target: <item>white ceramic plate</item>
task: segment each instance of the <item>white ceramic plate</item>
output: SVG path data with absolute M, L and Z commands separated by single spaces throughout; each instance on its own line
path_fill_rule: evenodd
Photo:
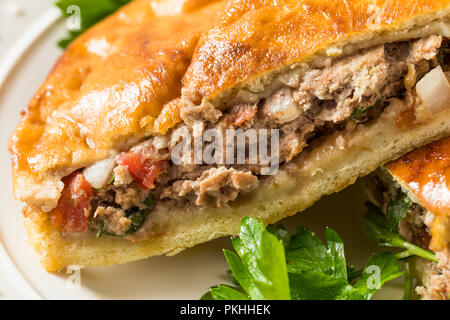
M 85 268 L 81 270 L 81 288 L 75 289 L 68 284 L 69 273 L 49 274 L 40 267 L 37 256 L 27 244 L 27 237 L 21 221 L 21 203 L 13 201 L 9 154 L 7 150 L 7 140 L 18 122 L 20 113 L 46 76 L 61 52 L 55 44 L 64 32 L 63 24 L 56 10 L 50 10 L 45 14 L 19 39 L 14 47 L 0 65 L 0 178 L 0 238 L 3 246 L 0 245 L 0 298 L 89 299 L 198 299 L 210 286 L 227 281 L 225 274 L 226 266 L 221 249 L 231 247 L 228 237 L 187 250 L 176 257 L 159 257 L 125 265 L 96 268 Z M 293 231 L 298 223 L 303 223 L 322 236 L 325 226 L 331 226 L 345 239 L 347 259 L 358 267 L 362 266 L 371 253 L 379 250 L 374 242 L 368 239 L 363 232 L 363 205 L 365 198 L 357 184 L 335 196 L 327 197 L 306 212 L 285 220 L 283 224 Z M 402 280 L 398 280 L 391 283 L 377 295 L 378 298 L 393 299 L 401 297 Z

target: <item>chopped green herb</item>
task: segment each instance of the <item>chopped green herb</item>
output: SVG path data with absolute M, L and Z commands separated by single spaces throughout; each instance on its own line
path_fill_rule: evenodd
M 363 122 L 367 120 L 366 117 L 368 111 L 377 107 L 382 103 L 382 99 L 378 99 L 374 105 L 370 107 L 364 108 L 356 108 L 352 113 L 349 118 L 350 120 L 354 120 L 358 122 Z
M 368 110 L 368 108 L 356 108 L 352 113 L 350 116 L 350 119 L 353 120 L 359 120 L 365 116 Z
M 115 180 L 115 175 L 113 174 L 108 183 L 108 185 L 110 185 L 114 184 Z
M 131 224 L 130 229 L 125 233 L 129 235 L 134 234 L 141 228 L 145 221 L 148 214 L 148 209 L 142 210 L 138 209 L 140 208 L 135 207 L 126 211 L 126 213 L 127 217 L 131 220 Z
M 153 207 L 154 206 L 154 202 L 152 194 L 149 194 L 145 200 L 144 199 L 144 203 L 149 207 Z
M 104 222 L 102 221 L 101 223 L 98 231 L 96 237 L 99 238 L 103 235 L 106 235 L 115 237 L 119 236 L 119 235 L 109 232 L 105 231 L 104 228 Z
M 137 207 L 132 207 L 134 208 L 128 209 L 125 213 L 127 218 L 131 221 L 131 225 L 125 235 L 130 235 L 134 234 L 141 228 L 145 221 L 149 212 L 149 209 L 142 210 Z M 97 238 L 100 238 L 103 234 L 111 236 L 118 236 L 118 235 L 104 231 L 104 222 L 102 221 L 100 225 L 99 229 L 97 233 Z M 144 202 L 149 207 L 153 207 L 153 200 L 152 195 L 149 195 Z
M 103 220 L 100 225 L 99 229 L 96 235 L 97 238 L 100 238 L 103 234 L 104 224 Z

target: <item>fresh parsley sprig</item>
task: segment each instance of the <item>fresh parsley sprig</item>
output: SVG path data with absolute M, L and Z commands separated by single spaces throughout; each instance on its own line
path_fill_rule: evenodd
M 369 236 L 376 241 L 377 241 L 380 246 L 401 248 L 405 250 L 396 255 L 400 260 L 412 256 L 418 256 L 431 261 L 437 262 L 436 256 L 433 252 L 426 250 L 403 239 L 396 230 L 398 222 L 404 217 L 404 213 L 396 213 L 391 215 L 391 218 L 386 218 L 382 211 L 372 203 L 366 203 L 367 210 L 365 214 L 366 224 L 366 231 Z M 393 222 L 391 222 L 396 220 L 395 227 L 393 227 Z M 387 211 L 389 212 L 389 207 Z
M 413 286 L 413 280 L 411 272 L 410 263 L 407 259 L 412 256 L 417 256 L 437 263 L 436 255 L 432 252 L 419 247 L 403 239 L 398 232 L 398 225 L 400 221 L 404 219 L 411 208 L 412 202 L 407 195 L 400 190 L 397 194 L 388 204 L 386 210 L 386 215 L 384 215 L 380 208 L 369 202 L 366 204 L 367 210 L 365 214 L 366 224 L 366 233 L 380 245 L 390 247 L 396 247 L 405 249 L 396 255 L 396 259 L 400 259 L 404 262 L 405 276 L 405 282 L 403 300 L 409 300 L 412 298 L 414 289 Z
M 338 300 L 371 299 L 374 293 L 386 282 L 402 275 L 393 253 L 385 252 L 370 257 L 364 269 L 352 274 L 351 280 L 346 270 L 353 269 L 346 264 L 343 241 L 336 232 L 329 228 L 325 230 L 326 245 L 305 226 L 299 226 L 295 235 L 293 235 L 287 255 L 288 259 L 288 269 L 290 273 L 291 287 L 294 293 L 293 298 L 302 300 L 309 299 L 325 299 Z M 357 280 L 353 287 L 350 282 Z
M 231 279 L 235 286 L 219 285 L 211 288 L 201 299 L 226 300 L 235 300 L 250 299 L 254 300 L 269 299 L 286 299 L 303 300 L 316 299 L 339 300 L 371 299 L 374 293 L 386 282 L 402 275 L 400 268 L 394 255 L 388 251 L 372 256 L 362 270 L 356 271 L 351 267 L 347 267 L 346 262 L 343 241 L 336 232 L 327 227 L 325 234 L 326 243 L 324 243 L 306 227 L 300 225 L 293 236 L 284 228 L 280 226 L 269 226 L 267 230 L 262 221 L 254 218 L 246 217 L 241 222 L 239 237 L 232 240 L 236 253 L 224 249 L 225 256 L 231 270 L 229 274 Z M 347 269 L 352 272 L 350 281 Z

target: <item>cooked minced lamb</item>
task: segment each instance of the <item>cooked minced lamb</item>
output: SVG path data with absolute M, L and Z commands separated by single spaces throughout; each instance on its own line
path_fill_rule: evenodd
M 446 59 L 448 40 L 440 36 L 431 36 L 425 38 L 376 46 L 342 58 L 329 58 L 320 65 L 304 74 L 295 71 L 281 75 L 274 83 L 272 89 L 260 94 L 248 92 L 238 96 L 237 100 L 220 110 L 207 106 L 185 106 L 182 110 L 183 122 L 168 135 L 149 138 L 128 151 L 117 156 L 114 163 L 114 174 L 107 186 L 94 191 L 86 211 L 91 229 L 103 233 L 135 239 L 134 233 L 147 221 L 145 230 L 150 230 L 152 208 L 158 204 L 172 202 L 188 206 L 226 206 L 240 195 L 253 191 L 263 179 L 271 179 L 261 174 L 261 168 L 268 165 L 253 164 L 246 158 L 245 164 L 236 165 L 214 164 L 188 164 L 175 165 L 170 158 L 177 141 L 174 137 L 177 130 L 186 130 L 196 137 L 206 130 L 214 128 L 222 132 L 229 128 L 279 129 L 279 161 L 281 165 L 289 162 L 306 148 L 315 139 L 329 132 L 351 130 L 379 116 L 385 107 L 395 100 L 405 104 L 405 109 L 412 109 L 417 101 L 414 86 L 417 81 L 440 63 L 443 69 L 448 67 Z

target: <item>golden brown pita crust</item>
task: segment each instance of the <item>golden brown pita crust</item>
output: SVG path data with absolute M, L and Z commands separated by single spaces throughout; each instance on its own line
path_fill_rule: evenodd
M 345 53 L 345 47 L 355 43 L 360 47 L 371 46 L 388 41 L 389 34 L 395 34 L 399 39 L 405 31 L 429 24 L 434 20 L 440 20 L 447 15 L 450 10 L 449 0 L 384 0 L 380 1 L 364 0 L 351 1 L 347 0 L 330 1 L 316 0 L 279 0 L 275 1 L 259 0 L 228 1 L 220 23 L 215 26 L 202 38 L 191 65 L 185 77 L 185 84 L 183 88 L 183 95 L 186 101 L 199 105 L 204 97 L 212 101 L 215 106 L 229 99 L 228 95 L 236 92 L 237 87 L 243 87 L 252 91 L 258 91 L 273 80 L 271 73 L 284 72 L 286 66 L 310 61 L 326 55 L 326 50 L 332 47 Z
M 201 33 L 212 24 L 221 4 L 206 6 L 200 6 L 206 2 L 189 0 L 188 13 L 171 16 L 156 17 L 148 1 L 135 1 L 94 27 L 76 41 L 65 51 L 44 83 L 23 113 L 23 117 L 10 140 L 10 150 L 12 154 L 15 193 L 17 198 L 30 204 L 48 210 L 55 206 L 62 187 L 61 178 L 73 171 L 96 161 L 103 159 L 143 137 L 165 131 L 176 123 L 166 116 L 177 112 L 176 103 L 167 104 L 180 96 L 183 75 L 190 63 L 193 52 Z M 158 117 L 164 107 L 163 119 Z M 196 2 L 201 3 L 195 11 Z

